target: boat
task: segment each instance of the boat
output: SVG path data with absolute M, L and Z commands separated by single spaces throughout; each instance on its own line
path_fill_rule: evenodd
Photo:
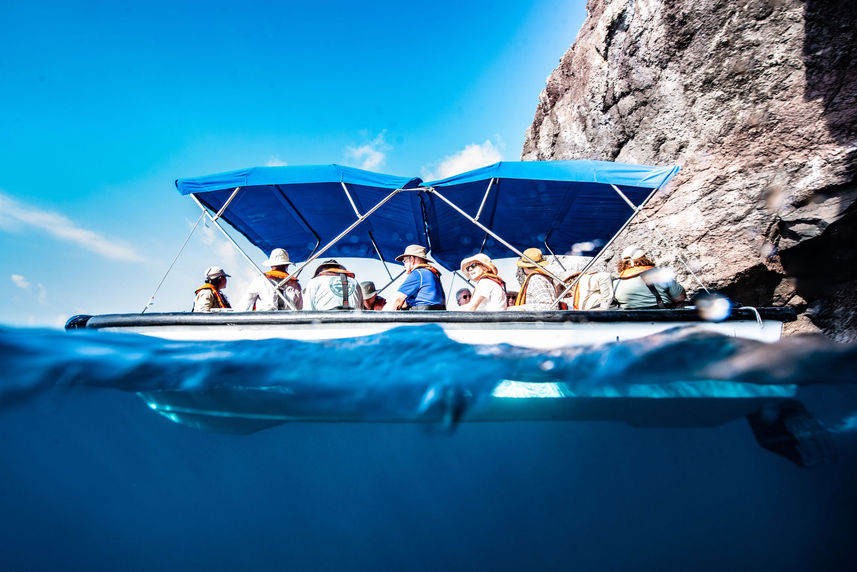
M 294 260 L 304 260 L 291 275 L 298 275 L 321 255 L 379 259 L 386 267 L 408 243 L 425 245 L 433 262 L 451 271 L 475 251 L 500 259 L 538 245 L 560 262 L 556 252 L 574 252 L 590 257 L 581 272 L 586 272 L 617 236 L 641 212 L 648 200 L 674 177 L 679 168 L 635 165 L 596 161 L 503 162 L 435 181 L 386 175 L 338 165 L 259 167 L 174 181 L 179 192 L 196 202 L 205 217 L 238 247 L 223 222 L 265 253 L 284 247 Z M 734 308 L 714 321 L 694 309 L 503 312 L 410 311 L 406 312 L 308 311 L 188 313 L 146 313 L 137 314 L 81 315 L 68 320 L 67 330 L 137 333 L 172 340 L 214 341 L 280 339 L 310 342 L 378 335 L 395 328 L 435 326 L 454 341 L 466 344 L 499 344 L 541 350 L 622 342 L 677 328 L 691 328 L 770 343 L 780 339 L 783 323 L 796 318 L 792 308 Z M 375 419 L 359 413 L 301 409 L 283 392 L 250 391 L 152 392 L 140 395 L 152 409 L 177 422 L 207 429 L 245 433 L 289 421 L 425 421 L 440 418 L 461 421 L 568 420 L 616 420 L 642 426 L 709 426 L 748 416 L 757 436 L 781 422 L 784 415 L 804 415 L 795 402 L 796 386 L 716 383 L 689 385 L 680 380 L 641 390 L 593 388 L 585 395 L 562 380 L 543 380 L 537 384 L 520 380 L 499 380 L 493 394 L 476 407 L 458 407 L 455 392 L 436 391 L 430 401 L 441 405 L 423 408 L 420 415 Z
M 479 251 L 495 259 L 522 254 L 527 247 L 540 246 L 561 264 L 563 257 L 552 253 L 574 251 L 590 258 L 583 273 L 641 211 L 648 199 L 674 177 L 679 167 L 654 167 L 595 161 L 532 161 L 499 163 L 436 181 L 386 175 L 337 165 L 261 167 L 175 181 L 178 191 L 198 203 L 204 215 L 238 248 L 236 241 L 220 222 L 224 222 L 265 253 L 284 247 L 294 260 L 304 260 L 291 275 L 301 278 L 301 272 L 321 255 L 379 259 L 386 267 L 409 243 L 426 245 L 435 264 L 454 271 L 461 260 Z M 726 335 L 773 342 L 780 338 L 783 323 L 796 317 L 790 308 L 734 308 L 723 320 L 711 321 L 694 309 L 469 313 L 457 312 L 230 312 L 226 314 L 150 313 L 72 317 L 67 327 L 139 333 L 177 340 L 230 340 L 277 338 L 313 341 L 377 334 L 394 327 L 431 323 L 439 325 L 454 340 L 464 343 L 490 344 L 499 343 L 542 349 L 633 339 L 677 327 L 692 325 Z M 248 262 L 262 272 L 242 250 Z

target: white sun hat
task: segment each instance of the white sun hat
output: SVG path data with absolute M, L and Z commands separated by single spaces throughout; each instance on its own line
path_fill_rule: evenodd
M 270 266 L 275 266 L 286 265 L 290 264 L 289 256 L 286 250 L 281 248 L 277 248 L 272 251 L 270 256 L 268 260 L 266 260 L 264 264 Z

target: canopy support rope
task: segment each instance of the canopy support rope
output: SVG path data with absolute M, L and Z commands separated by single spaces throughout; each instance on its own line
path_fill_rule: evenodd
M 266 275 L 233 239 L 219 223 L 219 222 L 210 215 L 205 207 L 195 195 L 191 193 L 191 197 L 202 210 L 203 216 L 207 216 L 211 221 L 221 232 L 233 246 L 250 264 L 262 277 Z M 286 297 L 279 289 L 282 283 L 281 281 L 274 289 L 276 295 L 280 297 L 287 306 L 292 310 L 298 310 L 293 302 Z M 222 215 L 223 208 L 218 212 Z
M 174 257 L 167 270 L 161 279 L 147 303 L 142 310 L 140 314 L 144 314 L 153 303 L 154 299 L 168 275 L 195 231 L 201 221 L 205 215 L 204 211 L 197 219 L 179 250 Z
M 692 269 L 685 259 L 681 255 L 678 249 L 675 248 L 657 228 L 657 227 L 647 214 L 642 211 L 643 204 L 638 208 L 634 207 L 633 204 L 621 190 L 615 185 L 610 185 L 623 200 L 634 208 L 635 210 L 640 212 L 645 220 L 650 224 L 650 229 L 653 229 L 658 237 L 671 251 L 675 253 L 677 257 L 684 266 L 706 293 L 711 293 L 706 286 Z

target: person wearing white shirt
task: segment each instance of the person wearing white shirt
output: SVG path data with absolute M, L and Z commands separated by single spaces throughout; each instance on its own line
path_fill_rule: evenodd
M 506 311 L 507 300 L 505 286 L 505 282 L 500 278 L 496 267 L 488 256 L 482 253 L 478 253 L 461 261 L 461 272 L 476 284 L 470 301 L 459 308 L 463 311 Z
M 250 284 L 237 310 L 242 311 L 302 310 L 303 302 L 300 284 L 297 279 L 287 274 L 286 270 L 290 263 L 288 254 L 284 249 L 278 248 L 272 251 L 269 258 L 264 264 L 270 266 L 271 270 L 263 275 L 257 276 Z

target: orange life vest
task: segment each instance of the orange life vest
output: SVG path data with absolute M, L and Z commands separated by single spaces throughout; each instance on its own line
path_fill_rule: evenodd
M 205 284 L 197 289 L 194 294 L 198 294 L 201 290 L 211 290 L 214 294 L 216 298 L 219 308 L 231 308 L 230 304 L 212 284 Z
M 542 275 L 550 280 L 550 276 L 545 272 L 537 267 L 533 272 L 528 275 L 522 285 L 515 302 L 515 306 L 520 306 L 526 303 L 526 293 L 530 279 L 535 275 Z
M 297 279 L 291 276 L 284 272 L 275 270 L 270 270 L 272 271 L 265 272 L 265 276 L 271 279 L 277 280 L 278 284 L 284 282 L 288 282 L 297 281 Z
M 335 276 L 344 275 L 351 278 L 355 278 L 355 274 L 344 269 L 334 268 L 329 268 L 321 272 L 319 272 L 317 276 Z
M 271 280 L 275 281 L 275 287 L 279 288 L 282 284 L 289 283 L 294 283 L 293 286 L 299 289 L 300 287 L 296 278 L 289 275 L 283 271 L 271 270 L 263 274 Z M 253 311 L 256 311 L 256 304 L 254 301 Z M 276 295 L 274 300 L 278 300 L 278 295 Z
M 629 279 L 637 276 L 645 271 L 650 270 L 654 268 L 654 266 L 636 266 L 623 270 L 619 275 L 619 279 Z
M 504 281 L 497 275 L 489 272 L 485 272 L 477 278 L 477 283 L 483 279 L 487 279 L 500 285 L 504 292 L 504 294 L 506 290 L 506 286 Z
M 429 270 L 440 280 L 441 278 L 440 272 L 437 269 L 430 265 L 426 264 L 417 264 L 419 265 L 415 265 L 412 271 L 417 269 L 420 268 L 425 268 Z
M 581 276 L 581 272 L 577 272 L 568 277 L 566 280 L 571 280 L 580 276 L 580 278 L 574 285 L 571 290 L 572 298 L 572 310 L 580 310 L 580 281 L 584 278 Z M 560 306 L 566 305 L 565 309 L 569 309 L 566 304 L 561 302 Z M 596 273 L 587 273 L 587 275 L 592 275 Z

